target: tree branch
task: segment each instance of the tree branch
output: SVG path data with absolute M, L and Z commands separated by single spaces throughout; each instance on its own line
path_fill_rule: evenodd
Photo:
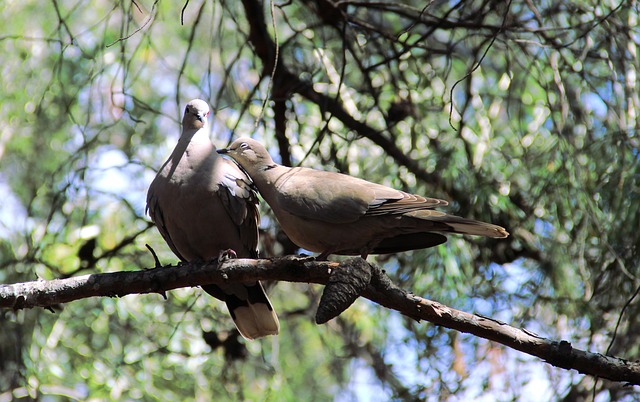
M 15 309 L 51 306 L 84 298 L 100 296 L 120 296 L 142 293 L 160 293 L 177 288 L 203 285 L 268 280 L 325 284 L 331 281 L 333 272 L 366 268 L 371 270 L 370 281 L 362 292 L 361 296 L 416 320 L 425 320 L 441 326 L 472 334 L 487 339 L 540 358 L 552 365 L 611 380 L 640 385 L 640 361 L 632 362 L 619 358 L 576 349 L 567 341 L 553 341 L 538 336 L 526 330 L 513 327 L 493 319 L 460 311 L 430 300 L 412 294 L 396 286 L 380 268 L 369 264 L 357 257 L 340 262 L 316 261 L 309 258 L 282 257 L 268 260 L 235 259 L 226 261 L 219 265 L 215 262 L 207 263 L 193 263 L 136 271 L 95 274 L 66 279 L 44 280 L 7 285 L 0 285 L 0 308 L 11 308 Z

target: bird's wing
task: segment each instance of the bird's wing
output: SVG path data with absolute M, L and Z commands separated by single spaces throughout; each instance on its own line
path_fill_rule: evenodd
M 147 194 L 147 198 L 146 211 L 157 228 L 163 238 L 174 254 L 182 261 L 187 261 L 178 250 L 170 235 L 165 222 L 164 214 L 159 202 L 159 192 L 166 178 L 158 174 L 149 187 Z
M 277 206 L 294 215 L 310 219 L 318 220 L 330 223 L 347 223 L 356 221 L 366 214 L 378 214 L 393 211 L 387 204 L 397 204 L 407 197 L 405 193 L 391 188 L 339 173 L 322 171 L 305 168 L 294 168 L 279 178 L 275 185 L 270 187 L 271 191 L 276 192 Z
M 218 197 L 222 202 L 227 212 L 239 231 L 242 242 L 252 254 L 252 258 L 258 258 L 258 230 L 260 218 L 258 207 L 258 199 L 256 194 L 252 187 L 252 180 L 232 161 L 224 158 L 218 157 L 216 163 L 217 190 L 216 191 Z

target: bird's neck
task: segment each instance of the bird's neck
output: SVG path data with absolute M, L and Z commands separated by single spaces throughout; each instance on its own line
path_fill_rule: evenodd
M 207 154 L 211 153 L 215 154 L 215 149 L 208 136 L 207 132 L 202 129 L 197 129 L 187 129 L 183 130 L 182 134 L 170 158 L 176 162 L 186 154 L 190 154 L 195 155 L 203 152 Z
M 210 142 L 207 131 L 202 128 L 199 129 L 195 128 L 188 129 L 184 129 L 180 137 L 178 142 L 179 144 L 183 143 L 186 147 L 190 144 L 197 144 Z
M 276 202 L 278 200 L 272 199 L 274 200 L 268 198 L 274 196 L 277 193 L 269 189 L 271 188 L 278 188 L 287 182 L 293 172 L 292 168 L 284 166 L 271 162 L 271 163 L 260 166 L 256 174 L 250 175 L 259 191 L 268 203 Z

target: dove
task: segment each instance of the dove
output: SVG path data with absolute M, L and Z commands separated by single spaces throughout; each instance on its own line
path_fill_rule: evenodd
M 245 170 L 264 199 L 271 208 L 284 232 L 297 246 L 319 254 L 318 259 L 325 259 L 330 255 L 359 255 L 364 259 L 370 254 L 387 254 L 431 247 L 444 243 L 447 239 L 444 234 L 453 233 L 500 238 L 505 238 L 510 234 L 500 226 L 446 214 L 434 208 L 448 205 L 448 201 L 412 194 L 344 174 L 301 167 L 290 168 L 275 163 L 266 149 L 260 142 L 250 138 L 239 138 L 227 147 L 217 152 L 231 157 Z
M 159 171 L 148 189 L 146 211 L 173 253 L 183 262 L 199 261 L 204 262 L 216 259 L 221 255 L 236 255 L 241 258 L 257 258 L 259 213 L 257 208 L 258 198 L 247 175 L 232 161 L 219 156 L 214 145 L 209 138 L 206 126 L 210 106 L 204 101 L 196 98 L 186 105 L 182 122 L 182 133 L 174 150 Z M 260 282 L 240 284 L 208 285 L 202 288 L 211 295 L 225 302 L 237 328 L 242 336 L 249 340 L 279 333 L 279 320 Z

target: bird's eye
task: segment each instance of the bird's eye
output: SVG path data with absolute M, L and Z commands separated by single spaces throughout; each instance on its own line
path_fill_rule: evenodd
M 248 149 L 250 148 L 248 143 L 244 142 L 240 144 L 240 148 L 244 150 Z

